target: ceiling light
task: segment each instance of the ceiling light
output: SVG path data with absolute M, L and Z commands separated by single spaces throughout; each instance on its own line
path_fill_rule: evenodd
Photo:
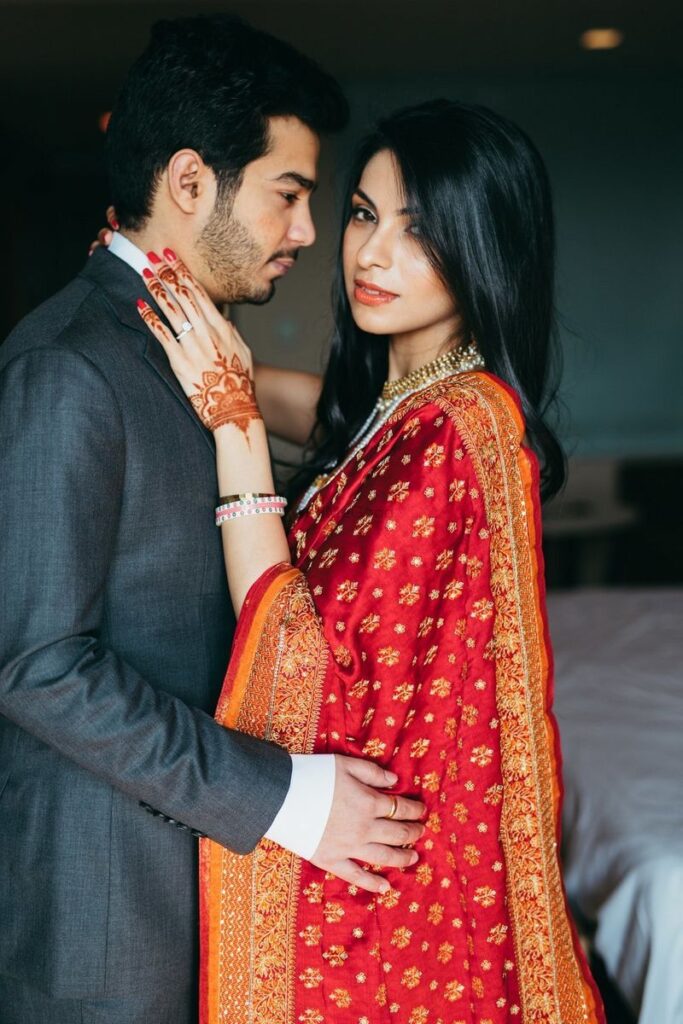
M 580 37 L 580 44 L 583 49 L 590 50 L 605 50 L 614 49 L 620 46 L 624 39 L 624 33 L 620 30 L 611 26 L 610 28 L 592 28 L 583 32 Z

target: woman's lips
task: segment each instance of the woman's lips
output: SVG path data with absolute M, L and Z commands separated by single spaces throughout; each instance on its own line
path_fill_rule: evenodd
M 354 298 L 362 304 L 369 306 L 377 306 L 391 302 L 398 297 L 398 295 L 384 290 L 368 282 L 358 279 L 354 280 Z

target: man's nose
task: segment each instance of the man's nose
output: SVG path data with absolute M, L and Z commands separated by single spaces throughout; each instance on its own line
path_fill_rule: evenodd
M 304 247 L 312 245 L 316 238 L 316 232 L 314 223 L 309 208 L 304 208 L 298 211 L 290 226 L 287 236 L 288 240 L 299 246 Z

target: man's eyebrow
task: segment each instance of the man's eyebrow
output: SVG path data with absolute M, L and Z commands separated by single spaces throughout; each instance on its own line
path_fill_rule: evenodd
M 313 192 L 317 189 L 317 182 L 304 176 L 297 172 L 293 171 L 287 171 L 272 180 L 276 181 L 293 183 L 308 191 Z

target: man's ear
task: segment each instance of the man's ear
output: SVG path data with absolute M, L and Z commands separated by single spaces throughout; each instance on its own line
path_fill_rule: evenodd
M 205 207 L 208 201 L 212 206 L 215 198 L 215 176 L 196 151 L 191 149 L 183 149 L 173 154 L 166 169 L 167 185 L 171 199 L 183 213 L 193 215 Z

